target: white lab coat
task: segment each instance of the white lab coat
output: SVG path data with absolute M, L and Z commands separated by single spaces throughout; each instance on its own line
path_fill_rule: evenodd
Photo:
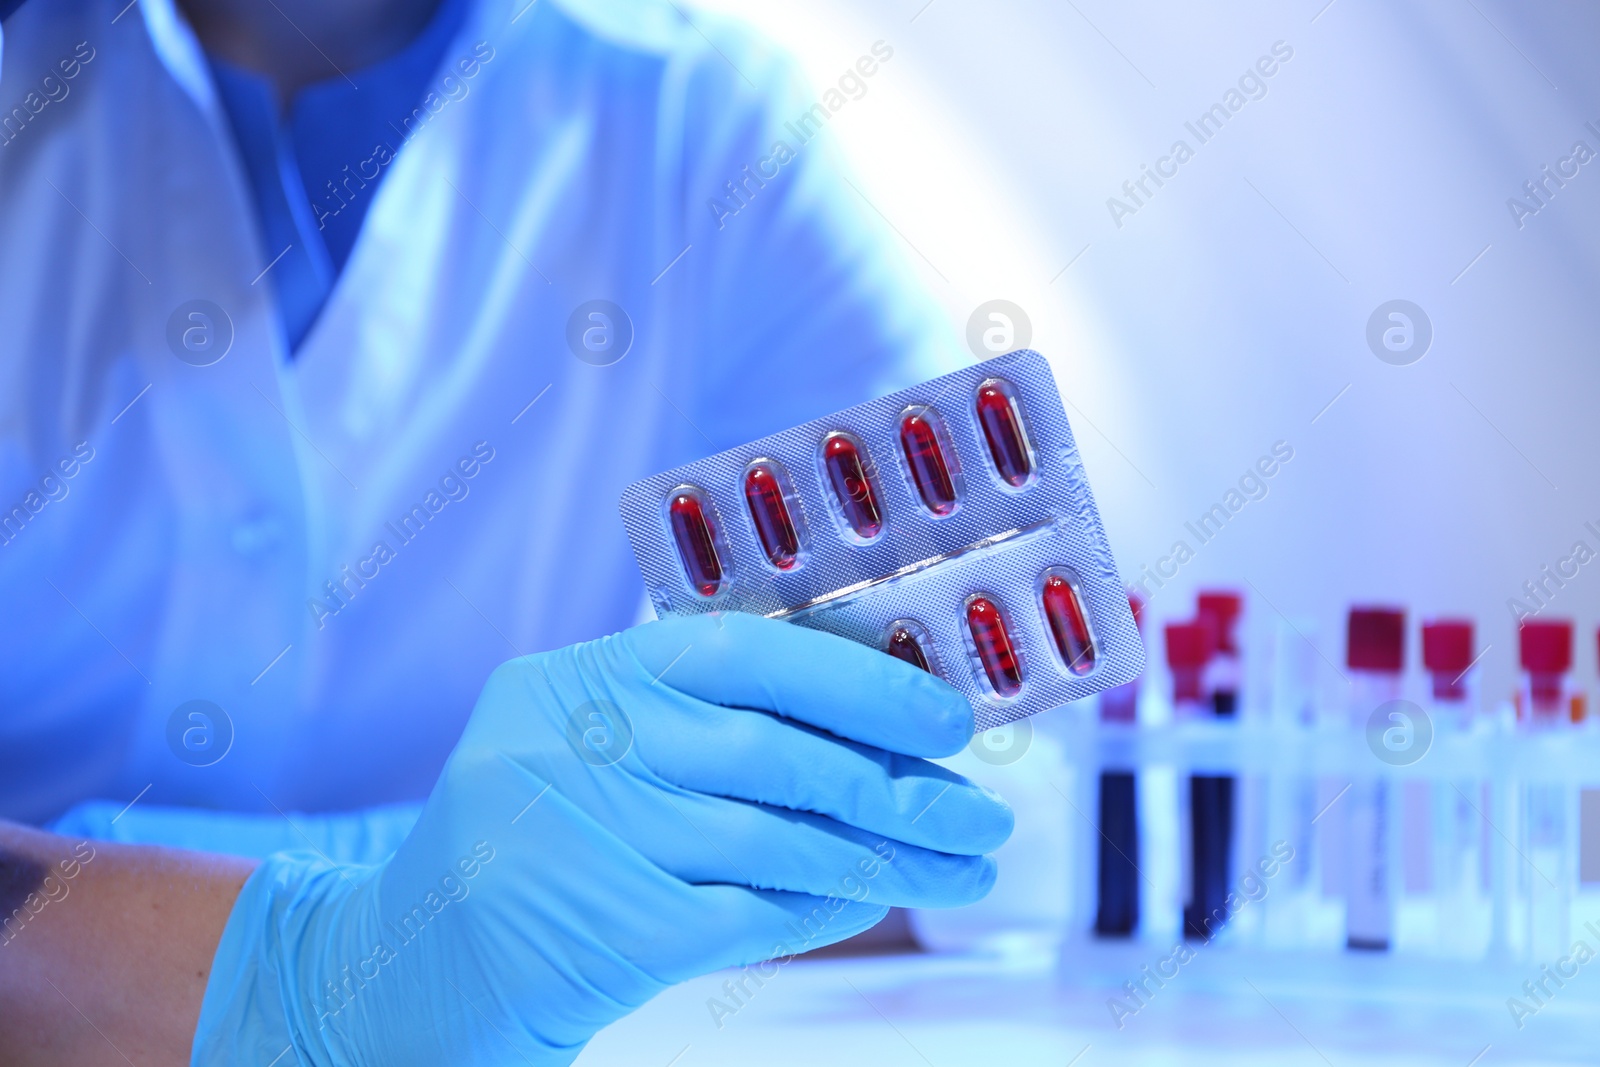
M 947 368 L 953 357 L 941 320 L 900 282 L 898 240 L 841 180 L 825 134 L 802 147 L 783 124 L 811 105 L 772 51 L 697 14 L 693 27 L 668 4 L 534 5 L 484 0 L 447 56 L 446 71 L 487 44 L 494 56 L 453 87 L 436 78 L 438 109 L 388 168 L 354 252 L 315 328 L 290 360 L 262 273 L 280 249 L 261 248 L 244 178 L 195 39 L 169 0 L 144 0 L 118 18 L 124 0 L 34 0 L 7 23 L 0 109 L 22 102 L 51 74 L 53 98 L 0 146 L 0 518 L 11 518 L 0 547 L 0 815 L 38 820 L 91 796 L 266 811 L 337 808 L 424 795 L 496 663 L 617 630 L 636 619 L 642 588 L 615 508 L 627 482 Z M 636 330 L 630 352 L 610 367 L 579 361 L 564 340 L 572 309 L 593 298 L 622 305 Z M 168 720 L 192 699 L 221 707 L 234 735 L 221 760 L 199 768 L 175 756 Z M 223 308 L 234 337 L 219 362 L 177 358 L 167 336 L 175 310 L 197 299 Z M 784 138 L 796 155 L 734 215 L 708 206 Z M 65 83 L 58 61 L 92 51 Z

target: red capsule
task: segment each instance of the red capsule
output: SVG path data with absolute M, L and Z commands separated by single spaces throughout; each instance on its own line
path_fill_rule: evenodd
M 900 426 L 900 442 L 909 469 L 921 500 L 929 512 L 936 516 L 950 515 L 956 508 L 956 495 L 952 478 L 937 431 L 934 419 L 926 410 L 913 410 L 903 416 Z
M 686 488 L 675 491 L 669 501 L 668 511 L 671 529 L 690 584 L 700 595 L 708 597 L 715 595 L 723 585 L 723 571 L 716 547 L 711 524 L 703 499 L 697 490 Z
M 1060 575 L 1047 574 L 1042 591 L 1042 601 L 1047 623 L 1062 661 L 1073 674 L 1082 675 L 1089 673 L 1096 661 L 1096 653 L 1089 631 L 1087 617 L 1076 591 L 1070 581 Z
M 823 463 L 836 498 L 846 522 L 856 535 L 866 542 L 874 539 L 882 530 L 883 522 L 873 487 L 866 473 L 860 449 L 853 439 L 843 433 L 834 433 L 826 437 L 823 448 Z
M 916 635 L 908 628 L 901 626 L 891 631 L 887 643 L 886 652 L 893 657 L 910 664 L 926 672 L 931 672 L 930 663 Z
M 779 475 L 772 465 L 762 462 L 751 466 L 746 474 L 744 486 L 745 499 L 762 548 L 772 565 L 780 570 L 790 570 L 797 564 L 799 550 L 798 535 L 785 498 Z
M 993 690 L 1001 697 L 1010 697 L 1019 692 L 1022 685 L 1021 668 L 998 605 L 980 595 L 969 602 L 966 609 L 967 622 L 975 648 Z
M 1033 475 L 1032 458 L 1018 408 L 1010 385 L 1001 379 L 990 379 L 979 386 L 976 401 L 976 409 L 995 468 L 1005 482 L 1014 487 L 1023 487 Z

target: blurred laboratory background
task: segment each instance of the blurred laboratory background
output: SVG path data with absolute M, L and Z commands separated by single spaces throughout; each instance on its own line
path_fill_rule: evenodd
M 963 914 L 895 916 L 873 956 L 786 964 L 760 983 L 735 973 L 693 982 L 601 1035 L 582 1063 L 817 1063 L 824 1050 L 840 1063 L 1580 1063 L 1599 1059 L 1590 1025 L 1600 1001 L 1600 913 L 1600 728 L 1595 725 L 1600 599 L 1600 431 L 1587 413 L 1600 384 L 1596 233 L 1600 233 L 1600 8 L 1576 2 L 1306 0 L 1197 5 L 1099 0 L 816 0 L 802 5 L 710 0 L 694 9 L 746 20 L 797 55 L 816 91 L 847 95 L 826 126 L 855 168 L 851 178 L 975 357 L 1031 346 L 1052 360 L 1125 581 L 1140 595 L 1150 663 L 1142 685 L 977 741 L 955 764 L 1003 792 L 1019 810 L 994 897 Z M 1186 930 L 1217 892 L 1244 900 L 1215 931 Z M 893 49 L 873 78 L 840 81 L 877 41 Z
M 981 304 L 1006 299 L 1027 314 L 1027 343 L 1053 360 L 1124 577 L 1131 582 L 1186 540 L 1196 552 L 1151 599 L 1153 618 L 1182 615 L 1199 585 L 1252 582 L 1262 602 L 1244 624 L 1267 637 L 1277 612 L 1311 621 L 1322 653 L 1337 661 L 1345 606 L 1373 600 L 1476 617 L 1493 650 L 1479 667 L 1488 689 L 1507 692 L 1515 676 L 1513 599 L 1570 555 L 1577 540 L 1600 550 L 1600 473 L 1593 465 L 1600 428 L 1585 414 L 1600 382 L 1595 291 L 1600 196 L 1584 167 L 1537 203 L 1526 190 L 1583 142 L 1600 152 L 1600 64 L 1594 61 L 1600 11 L 1581 3 L 1522 5 L 1493 0 L 1377 4 L 1360 0 L 1218 4 L 922 0 L 780 4 L 719 0 L 703 5 L 750 21 L 801 58 L 819 95 L 879 39 L 895 56 L 827 126 L 845 147 L 860 186 L 961 335 Z M 1394 299 L 1415 303 L 1431 323 L 1431 344 L 1407 366 L 1379 359 L 1366 341 L 1369 318 Z M 1200 546 L 1188 530 L 1280 439 L 1295 456 L 1215 539 Z M 1587 624 L 1582 675 L 1596 681 L 1592 626 L 1600 616 L 1600 580 L 1583 573 L 1558 592 L 1551 609 Z M 1203 144 L 1189 129 L 1265 58 L 1276 68 L 1225 122 Z M 1125 192 L 1181 141 L 1194 152 L 1174 176 Z M 1518 218 L 1507 205 L 1519 199 L 1534 212 Z

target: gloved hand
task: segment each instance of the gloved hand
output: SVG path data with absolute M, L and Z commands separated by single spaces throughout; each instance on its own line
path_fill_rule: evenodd
M 953 754 L 968 742 L 974 722 L 967 702 L 948 684 L 874 649 L 795 625 L 734 614 L 668 620 L 504 665 L 493 674 L 413 831 L 389 861 L 372 867 L 338 869 L 310 854 L 278 854 L 265 861 L 243 888 L 216 954 L 194 1046 L 193 1063 L 268 1063 L 291 1047 L 301 1064 L 569 1063 L 593 1034 L 672 984 L 703 973 L 830 944 L 872 926 L 893 906 L 959 906 L 984 896 L 996 876 L 990 852 L 1009 836 L 1012 814 L 996 796 L 921 758 Z

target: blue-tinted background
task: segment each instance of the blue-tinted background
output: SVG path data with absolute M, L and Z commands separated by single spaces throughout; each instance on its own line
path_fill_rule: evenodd
M 1344 609 L 1353 599 L 1396 602 L 1417 613 L 1470 613 L 1491 650 L 1480 665 L 1486 692 L 1505 693 L 1514 682 L 1514 617 L 1506 602 L 1584 541 L 1600 550 L 1596 455 L 1596 241 L 1600 217 L 1600 166 L 1588 164 L 1520 227 L 1506 203 L 1583 141 L 1600 150 L 1600 66 L 1593 62 L 1600 12 L 1584 4 L 1526 5 L 1494 0 L 1381 4 L 1351 0 L 1196 5 L 1142 2 L 817 2 L 806 5 L 721 0 L 801 53 L 818 87 L 831 84 L 875 38 L 893 44 L 896 58 L 830 124 L 864 174 L 863 189 L 916 253 L 910 257 L 959 330 L 985 300 L 1010 299 L 1030 316 L 1034 345 L 1054 360 L 1119 560 L 1130 580 L 1185 539 L 1197 552 L 1152 604 L 1156 619 L 1189 614 L 1196 584 L 1239 583 L 1251 597 L 1246 626 L 1259 649 L 1282 613 L 1315 620 L 1319 649 L 1342 666 Z M 1433 324 L 1432 348 L 1409 367 L 1381 363 L 1365 342 L 1368 316 L 1395 297 L 1419 304 Z M 1278 439 L 1293 445 L 1295 458 L 1204 547 L 1185 531 Z M 1294 53 L 1205 145 L 1185 129 L 1278 42 Z M 1548 608 L 1578 621 L 1577 674 L 1594 685 L 1600 580 L 1585 566 Z M 1118 228 L 1106 202 L 1183 139 L 1195 154 Z

